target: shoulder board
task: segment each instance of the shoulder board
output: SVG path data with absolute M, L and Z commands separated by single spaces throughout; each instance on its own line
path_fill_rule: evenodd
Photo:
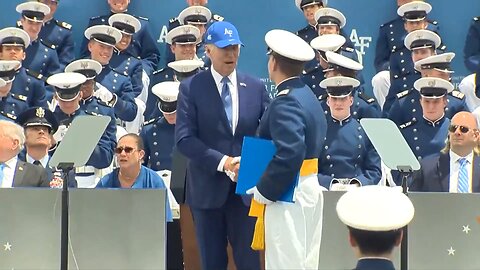
M 112 71 L 113 71 L 118 74 L 123 76 L 128 77 L 128 75 L 124 75 L 126 74 L 124 72 L 120 72 L 116 70 L 112 67 L 111 66 Z
M 480 16 L 476 17 L 475 17 L 472 19 L 476 22 L 478 22 L 480 20 Z
M 402 98 L 408 95 L 410 91 L 411 90 L 406 90 L 404 91 L 403 91 L 399 93 L 396 95 L 398 99 Z
M 162 72 L 166 69 L 164 68 L 162 68 L 162 69 L 154 71 L 152 74 L 157 74 Z
M 134 15 L 132 16 L 137 17 L 135 18 L 139 19 L 143 20 L 148 21 L 149 19 L 145 17 Z
M 156 117 L 158 118 L 154 118 L 144 122 L 143 125 L 146 126 L 155 122 L 161 118 L 162 117 Z
M 413 121 L 410 121 L 400 125 L 399 127 L 400 129 L 404 129 L 414 124 L 416 121 L 412 120 Z
M 457 90 L 453 90 L 451 93 L 452 96 L 456 98 L 461 99 L 461 100 L 464 99 L 465 95 L 461 92 Z
M 26 73 L 30 76 L 31 76 L 40 80 L 43 80 L 44 78 L 45 77 L 41 74 L 36 72 L 29 69 L 26 69 Z
M 446 51 L 447 47 L 446 45 L 442 44 L 437 48 L 437 50 Z
M 374 101 L 375 103 L 375 98 L 369 96 L 362 92 L 361 94 L 360 92 L 358 96 L 363 100 L 369 104 L 373 103 Z
M 71 24 L 64 22 L 63 22 L 56 20 L 56 24 L 61 27 L 66 29 L 71 30 L 72 26 Z
M 223 21 L 224 19 L 225 18 L 217 14 L 215 14 L 212 16 L 213 20 L 218 21 Z
M 9 113 L 6 113 L 2 111 L 0 111 L 0 114 L 10 119 L 15 120 L 18 118 L 14 115 Z
M 11 96 L 16 99 L 18 100 L 25 101 L 26 103 L 27 97 L 23 95 L 19 95 L 17 94 L 11 93 Z
M 354 48 L 348 47 L 342 47 L 342 49 L 348 52 L 353 52 L 356 50 Z
M 50 42 L 43 39 L 41 39 L 41 41 L 45 46 L 54 50 L 56 49 L 56 46 L 55 45 L 50 43 Z
M 17 27 L 22 27 L 21 21 L 17 21 L 16 24 Z
M 290 89 L 286 89 L 281 91 L 275 96 L 277 97 L 287 95 L 290 91 Z
M 428 22 L 429 23 L 433 25 L 438 25 L 438 21 L 434 20 L 427 20 Z
M 174 17 L 170 19 L 169 22 L 169 23 L 173 23 L 179 20 L 178 19 L 177 17 Z
M 100 16 L 95 16 L 90 18 L 90 20 L 95 20 L 100 18 L 104 16 L 102 15 L 98 15 Z
M 320 95 L 318 98 L 319 101 L 325 100 L 327 98 L 328 94 L 325 93 L 325 94 Z
M 97 102 L 98 104 L 106 107 L 111 107 L 109 108 L 113 107 L 107 103 L 106 103 L 101 100 L 97 98 Z
M 102 116 L 102 114 L 99 114 L 95 112 L 91 111 L 89 111 L 85 110 L 85 113 L 89 115 L 96 116 Z

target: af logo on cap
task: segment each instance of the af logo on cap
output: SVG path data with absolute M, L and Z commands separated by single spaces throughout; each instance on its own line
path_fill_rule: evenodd
M 233 34 L 233 30 L 226 28 L 225 27 L 224 35 L 229 35 L 231 38 Z
M 45 110 L 41 107 L 40 107 L 36 109 L 36 116 L 40 118 L 43 118 L 45 115 Z
M 435 80 L 431 80 L 428 82 L 428 86 L 433 87 L 437 86 L 436 85 L 436 81 Z

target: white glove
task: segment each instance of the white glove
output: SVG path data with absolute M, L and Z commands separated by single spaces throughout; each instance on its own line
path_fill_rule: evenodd
M 331 191 L 348 191 L 359 187 L 358 186 L 357 184 L 349 184 L 335 183 L 331 185 L 330 190 Z
M 109 103 L 113 98 L 113 94 L 106 88 L 102 86 L 103 87 L 101 87 L 95 91 L 93 95 L 105 103 Z
M 263 204 L 268 205 L 273 203 L 274 202 L 264 197 L 258 190 L 256 186 L 254 186 L 254 187 L 246 191 L 247 194 L 252 195 L 253 193 L 253 198 L 259 203 Z
M 63 138 L 68 130 L 68 129 L 69 128 L 64 125 L 60 125 L 57 130 L 53 135 L 55 142 L 60 142 Z
M 229 175 L 229 179 L 230 178 L 232 182 L 237 182 L 236 176 L 235 172 L 229 171 L 231 170 L 226 170 L 225 172 L 228 177 Z M 238 163 L 240 163 L 241 157 L 237 156 L 239 157 L 233 157 L 232 161 L 231 162 L 232 165 L 234 165 Z

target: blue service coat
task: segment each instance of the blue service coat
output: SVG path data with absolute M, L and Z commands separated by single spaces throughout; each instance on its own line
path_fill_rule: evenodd
M 46 41 L 38 39 L 34 41 L 25 49 L 26 57 L 22 63 L 24 67 L 35 72 L 37 72 L 48 78 L 50 76 L 62 72 L 59 61 L 58 57 L 57 52 L 54 45 L 46 42 Z
M 146 109 L 144 113 L 145 119 L 150 120 L 154 118 L 158 109 L 158 97 L 152 93 L 152 87 L 157 84 L 166 81 L 175 81 L 175 74 L 173 69 L 169 67 L 164 68 L 156 71 L 154 71 L 150 77 L 150 83 L 148 91 L 148 95 L 146 105 Z
M 69 23 L 59 21 L 55 19 L 52 19 L 44 24 L 39 34 L 39 38 L 45 41 L 46 43 L 54 45 L 58 56 L 60 66 L 60 70 L 63 71 L 67 65 L 75 60 L 74 41 L 72 33 L 72 25 L 68 24 Z
M 166 170 L 172 170 L 172 154 L 174 145 L 175 125 L 167 122 L 164 117 L 158 117 L 146 122 L 140 134 L 144 142 L 145 150 L 144 165 L 155 171 Z
M 114 110 L 114 108 L 103 102 L 97 98 L 93 96 L 85 99 L 80 100 L 80 108 L 85 111 L 87 115 L 102 116 L 109 116 L 111 119 L 105 131 L 105 135 L 108 137 L 110 142 L 115 142 L 113 147 L 116 147 L 116 143 L 117 139 L 116 134 L 117 130 L 116 121 Z
M 47 108 L 46 89 L 43 75 L 33 71 L 26 69 L 23 67 L 18 70 L 18 71 L 12 84 L 11 92 L 18 95 L 26 96 L 29 107 L 42 107 Z
M 470 72 L 475 73 L 480 69 L 480 21 L 479 23 L 480 17 L 475 17 L 470 25 L 466 39 L 464 50 L 464 61 L 465 65 Z
M 358 260 L 357 264 L 354 270 L 395 270 L 395 268 L 393 262 L 387 259 L 383 258 L 364 258 L 359 260 Z
M 4 97 L 0 98 L 0 119 L 11 121 L 16 121 L 17 117 L 23 112 L 29 109 L 27 101 L 27 97 L 22 95 L 18 95 L 10 92 Z
M 140 95 L 143 89 L 143 83 L 142 79 L 143 75 L 143 68 L 141 59 L 137 57 L 130 55 L 128 51 L 119 51 L 114 48 L 114 53 L 108 65 L 113 68 L 117 72 L 122 74 L 130 78 L 132 84 L 132 88 L 134 97 Z

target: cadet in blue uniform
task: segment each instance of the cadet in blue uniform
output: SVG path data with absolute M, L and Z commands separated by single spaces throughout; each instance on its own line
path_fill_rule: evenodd
M 132 56 L 138 57 L 142 60 L 143 68 L 149 76 L 154 70 L 156 70 L 160 60 L 160 54 L 158 49 L 156 40 L 153 37 L 150 28 L 150 24 L 148 18 L 133 15 L 141 21 L 141 27 L 139 31 L 134 34 L 129 48 L 127 49 Z M 108 20 L 111 15 L 118 13 L 126 13 L 130 2 L 130 0 L 119 0 L 114 2 L 108 1 L 112 13 L 106 15 L 91 17 L 87 28 L 97 25 L 108 25 Z M 84 38 L 80 50 L 80 55 L 84 58 L 88 56 L 89 54 L 87 46 L 89 42 Z
M 380 158 L 358 121 L 353 118 L 350 113 L 350 109 L 353 102 L 353 98 L 352 93 L 355 87 L 359 86 L 360 82 L 353 78 L 338 76 L 331 77 L 322 81 L 321 86 L 327 89 L 328 94 L 327 103 L 331 113 L 327 117 L 327 133 L 324 148 L 319 157 L 318 176 L 320 184 L 328 189 L 332 189 L 339 179 L 346 179 L 349 181 L 339 184 L 356 185 L 368 185 L 377 184 L 381 177 Z
M 52 76 L 47 79 L 47 83 L 55 87 L 56 93 L 54 98 L 58 100 L 58 105 L 53 113 L 59 123 L 59 127 L 57 131 L 53 136 L 54 140 L 58 144 L 63 138 L 74 118 L 80 115 L 95 115 L 90 112 L 80 109 L 80 102 L 82 95 L 80 91 L 80 87 L 87 80 L 84 75 L 77 73 L 60 73 Z M 78 183 L 78 187 L 92 187 L 95 183 L 96 173 L 101 169 L 109 167 L 113 159 L 113 151 L 116 145 L 116 141 L 111 138 L 106 130 L 102 136 L 85 166 L 80 168 L 76 168 L 76 178 Z
M 472 22 L 469 28 L 464 48 L 464 61 L 465 65 L 470 72 L 475 73 L 480 70 L 480 21 L 479 23 L 480 17 L 474 17 Z
M 421 119 L 422 115 L 422 108 L 420 105 L 420 99 L 421 95 L 418 91 L 411 89 L 399 93 L 396 100 L 392 106 L 388 117 L 398 125 L 413 120 Z M 415 62 L 415 69 L 421 72 L 422 77 L 434 77 L 443 79 L 449 81 L 451 80 L 451 75 L 454 71 L 451 69 L 450 64 L 455 55 L 454 53 L 446 53 L 438 55 L 434 55 L 426 58 L 419 61 Z M 458 112 L 463 111 L 469 111 L 463 94 L 457 90 L 454 90 L 447 95 L 447 106 L 445 109 L 445 116 L 450 119 Z
M 419 160 L 425 157 L 439 152 L 444 147 L 448 132 L 448 128 L 450 121 L 445 115 L 445 108 L 447 105 L 447 93 L 452 92 L 454 87 L 450 82 L 439 78 L 421 78 L 415 82 L 414 87 L 421 93 L 420 103 L 422 107 L 423 117 L 414 121 L 413 120 L 400 125 L 401 132 L 414 154 Z
M 13 79 L 13 85 L 11 91 L 13 94 L 26 96 L 29 107 L 47 107 L 45 84 L 43 75 L 27 69 L 23 67 L 21 67 L 12 74 L 6 76 L 10 78 L 3 78 L 8 81 Z M 25 49 L 30 43 L 30 39 L 28 35 L 24 30 L 12 27 L 1 29 L 0 32 L 0 60 L 17 61 L 21 62 L 25 57 Z
M 393 262 L 393 252 L 395 248 L 399 246 L 402 241 L 403 235 L 403 228 L 414 218 L 414 206 L 408 197 L 404 194 L 395 189 L 383 186 L 365 186 L 346 192 L 338 201 L 336 207 L 337 214 L 340 220 L 348 227 L 350 243 L 358 260 L 356 267 L 352 270 L 395 270 Z
M 12 80 L 6 81 L 3 79 L 1 79 L 0 88 L 0 112 L 1 118 L 13 121 L 15 121 L 18 115 L 25 111 L 29 108 L 27 101 L 27 97 L 25 96 L 12 93 L 11 90 L 13 85 Z M 3 61 L 0 61 L 0 64 L 2 64 Z
M 127 76 L 131 79 L 133 91 L 135 97 L 139 96 L 143 90 L 143 67 L 140 59 L 130 54 L 128 48 L 131 43 L 133 35 L 140 30 L 141 26 L 140 21 L 131 15 L 125 14 L 114 14 L 109 19 L 110 26 L 117 28 L 122 34 L 121 40 L 114 46 L 114 52 L 109 64 L 114 70 Z
M 364 68 L 360 63 L 359 63 L 347 57 L 327 50 L 326 55 L 329 65 L 328 69 L 324 70 L 326 78 L 337 76 L 344 76 L 352 78 L 356 78 L 356 72 Z M 360 86 L 356 88 L 352 94 L 353 98 L 353 103 L 351 107 L 351 111 L 352 117 L 358 120 L 365 118 L 377 118 L 381 116 L 381 112 L 378 103 L 376 103 L 375 99 L 366 95 Z M 330 111 L 326 103 L 327 95 L 326 93 L 318 97 L 326 115 L 329 114 Z
M 58 6 L 60 0 L 38 0 L 42 3 L 48 5 L 50 9 L 50 13 L 45 16 L 44 20 L 44 24 L 39 34 L 39 38 L 44 41 L 48 44 L 54 45 L 57 53 L 60 65 L 60 70 L 64 70 L 65 66 L 72 62 L 75 58 L 74 43 L 72 32 L 72 25 L 65 22 L 60 21 L 54 18 L 54 16 Z
M 111 141 L 117 141 L 116 134 L 117 129 L 115 119 L 114 108 L 103 102 L 93 95 L 94 91 L 98 88 L 95 81 L 96 76 L 102 71 L 102 67 L 100 63 L 94 60 L 88 59 L 80 59 L 82 60 L 77 60 L 71 63 L 65 68 L 65 72 L 74 72 L 79 73 L 85 76 L 86 80 L 80 87 L 81 97 L 80 108 L 91 115 L 109 116 L 112 119 L 106 129 L 105 134 L 109 137 Z
M 166 39 L 167 43 L 171 45 L 170 49 L 174 56 L 174 61 L 189 60 L 195 59 L 196 54 L 196 45 L 201 37 L 200 29 L 191 25 L 183 25 L 175 28 L 168 32 Z M 151 87 L 163 81 L 172 81 L 176 80 L 174 70 L 169 66 L 170 62 L 165 68 L 154 72 L 150 78 L 150 86 L 148 91 L 148 95 L 145 113 L 144 112 L 145 119 L 149 120 L 153 118 L 157 107 L 157 97 L 151 92 Z
M 22 16 L 17 26 L 21 27 L 30 36 L 30 46 L 26 47 L 25 51 L 26 55 L 23 62 L 23 66 L 46 77 L 57 73 L 61 71 L 58 56 L 54 45 L 49 43 L 46 41 L 39 38 L 39 34 L 42 28 L 45 16 L 50 12 L 50 8 L 44 4 L 36 2 L 27 2 L 19 4 L 16 8 L 17 12 L 21 14 Z
M 323 188 L 319 185 L 317 175 L 318 161 L 324 142 L 327 126 L 326 120 L 321 107 L 310 88 L 303 83 L 299 77 L 306 63 L 314 58 L 315 54 L 309 44 L 294 34 L 283 30 L 271 30 L 265 35 L 265 40 L 269 48 L 268 53 L 269 57 L 268 66 L 269 76 L 275 84 L 277 92 L 274 99 L 265 112 L 260 122 L 257 133 L 260 138 L 272 140 L 276 148 L 276 152 L 255 187 L 246 192 L 253 195 L 256 202 L 251 204 L 254 211 L 258 203 L 266 205 L 264 213 L 265 227 L 265 257 L 266 269 L 318 269 L 319 254 L 321 222 L 322 192 Z M 300 171 L 300 178 L 295 194 L 295 202 L 286 204 L 278 201 L 281 197 L 291 186 L 296 176 Z M 285 220 L 295 220 L 295 225 L 290 224 Z M 298 226 L 305 229 L 298 231 Z
M 129 77 L 117 72 L 108 65 L 113 53 L 113 46 L 119 42 L 122 36 L 119 30 L 110 26 L 97 25 L 89 28 L 85 31 L 85 36 L 90 40 L 88 46 L 91 55 L 91 59 L 99 62 L 102 66 L 102 72 L 94 79 L 103 86 L 98 89 L 94 94 L 98 98 L 105 103 L 114 108 L 116 117 L 124 121 L 131 121 L 135 119 L 137 112 L 137 105 L 134 100 L 134 95 L 131 82 Z

